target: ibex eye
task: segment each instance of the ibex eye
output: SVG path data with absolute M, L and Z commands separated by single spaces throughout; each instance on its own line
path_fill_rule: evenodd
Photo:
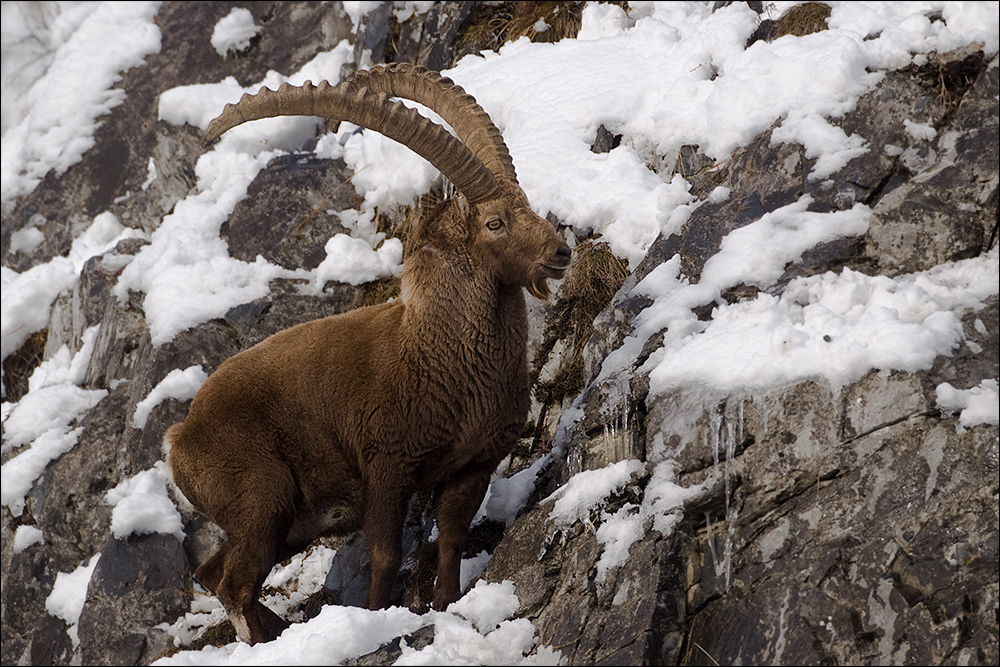
M 503 221 L 499 218 L 493 218 L 487 221 L 486 226 L 489 230 L 493 231 L 497 231 L 503 227 L 504 225 Z

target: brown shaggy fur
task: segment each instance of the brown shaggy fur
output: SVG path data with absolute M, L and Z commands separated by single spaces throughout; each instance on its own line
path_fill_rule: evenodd
M 518 184 L 502 180 L 499 197 L 469 206 L 450 199 L 429 215 L 416 232 L 415 247 L 405 262 L 401 299 L 306 323 L 276 334 L 224 362 L 197 393 L 186 420 L 168 429 L 169 461 L 176 485 L 196 508 L 225 530 L 227 542 L 197 570 L 196 578 L 220 598 L 241 639 L 250 643 L 274 639 L 288 624 L 259 602 L 261 584 L 273 565 L 322 535 L 364 530 L 373 573 L 366 606 L 373 609 L 386 606 L 401 560 L 401 532 L 409 499 L 417 490 L 434 489 L 437 505 L 439 564 L 432 605 L 440 610 L 459 597 L 459 566 L 471 521 L 484 496 L 492 472 L 510 450 L 524 426 L 529 403 L 524 286 L 542 298 L 547 295 L 546 279 L 562 277 L 571 253 L 552 225 L 532 212 Z

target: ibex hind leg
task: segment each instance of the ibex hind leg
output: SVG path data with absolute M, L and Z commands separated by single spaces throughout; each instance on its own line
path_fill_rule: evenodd
M 288 484 L 279 486 L 274 482 L 278 475 L 272 475 L 269 481 L 272 493 L 264 497 L 254 494 L 243 494 L 240 499 L 246 499 L 242 506 L 229 508 L 224 527 L 228 540 L 221 550 L 198 570 L 199 575 L 204 567 L 210 584 L 218 567 L 212 560 L 218 558 L 222 561 L 222 572 L 215 591 L 240 639 L 250 644 L 273 640 L 290 624 L 264 606 L 259 600 L 262 584 L 281 555 L 292 519 L 292 500 L 294 489 L 289 478 Z
M 228 551 L 224 557 L 223 574 L 217 585 L 216 593 L 240 639 L 249 644 L 270 641 L 277 637 L 289 624 L 263 605 L 259 600 L 263 582 L 277 561 L 278 545 L 273 535 L 262 534 L 257 536 L 230 541 Z
M 213 594 L 217 594 L 219 584 L 223 576 L 226 555 L 229 549 L 229 542 L 223 543 L 219 550 L 197 568 L 194 574 L 195 580 Z

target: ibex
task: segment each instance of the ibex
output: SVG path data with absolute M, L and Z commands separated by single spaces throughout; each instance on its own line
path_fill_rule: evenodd
M 191 504 L 225 531 L 226 541 L 194 574 L 198 581 L 217 595 L 241 639 L 251 644 L 275 638 L 288 624 L 259 602 L 262 582 L 274 564 L 324 535 L 364 531 L 373 573 L 365 604 L 371 609 L 386 607 L 401 563 L 401 533 L 410 498 L 417 490 L 434 490 L 439 559 L 432 604 L 439 611 L 460 597 L 459 567 L 470 524 L 484 496 L 492 473 L 523 431 L 529 406 L 526 305 L 522 287 L 541 299 L 548 296 L 547 280 L 563 277 L 572 253 L 551 224 L 531 211 L 500 132 L 470 95 L 441 74 L 409 65 L 390 65 L 359 73 L 339 85 L 284 85 L 276 92 L 265 89 L 228 107 L 205 130 L 206 143 L 245 121 L 284 115 L 309 115 L 354 123 L 396 139 L 432 163 L 451 181 L 458 193 L 423 216 L 404 264 L 400 299 L 287 328 L 227 360 L 210 376 L 192 402 L 188 418 L 168 430 L 166 440 L 174 482 Z M 391 97 L 408 98 L 436 111 L 455 131 L 454 135 Z

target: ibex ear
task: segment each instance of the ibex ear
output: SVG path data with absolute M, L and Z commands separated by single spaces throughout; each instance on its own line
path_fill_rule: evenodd
M 418 246 L 426 243 L 430 243 L 440 247 L 453 247 L 465 241 L 468 231 L 467 217 L 472 208 L 464 197 L 460 197 L 461 205 L 458 197 L 451 197 L 440 202 L 430 211 L 422 210 L 417 225 L 414 241 Z
M 458 210 L 462 220 L 467 221 L 470 214 L 471 208 L 467 198 L 460 192 L 456 191 L 454 194 L 454 199 L 458 207 Z

